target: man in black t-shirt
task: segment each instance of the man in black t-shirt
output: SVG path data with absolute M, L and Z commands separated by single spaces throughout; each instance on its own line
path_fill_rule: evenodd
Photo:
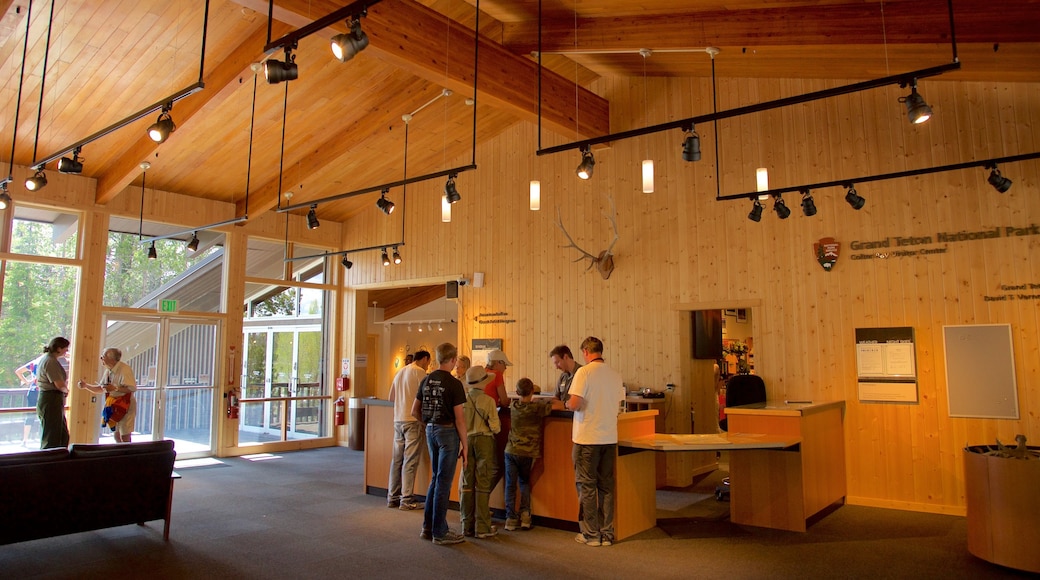
M 446 518 L 450 490 L 458 458 L 462 456 L 465 467 L 467 452 L 466 426 L 463 411 L 466 395 L 462 383 L 451 374 L 457 359 L 457 348 L 449 343 L 443 343 L 435 349 L 438 368 L 428 375 L 421 383 L 411 410 L 411 415 L 426 425 L 426 436 L 431 466 L 431 478 L 424 509 L 424 521 L 420 538 L 429 539 L 440 546 L 464 542 L 464 536 L 449 529 Z

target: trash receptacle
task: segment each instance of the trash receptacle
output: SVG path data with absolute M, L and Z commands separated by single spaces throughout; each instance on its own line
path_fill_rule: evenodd
M 363 451 L 365 447 L 364 443 L 365 435 L 365 408 L 361 398 L 353 397 L 348 400 L 348 447 L 353 450 Z

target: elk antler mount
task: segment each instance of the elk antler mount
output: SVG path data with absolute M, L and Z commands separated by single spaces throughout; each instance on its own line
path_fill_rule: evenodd
M 608 248 L 596 255 L 590 253 L 578 246 L 563 225 L 560 209 L 558 207 L 556 224 L 570 243 L 563 248 L 574 248 L 583 254 L 574 260 L 574 262 L 589 259 L 587 270 L 595 267 L 605 281 L 609 278 L 614 269 L 613 248 L 619 238 L 616 216 L 616 207 L 612 197 L 608 197 L 612 212 L 609 216 L 604 211 L 604 216 L 610 221 L 614 232 L 614 237 Z

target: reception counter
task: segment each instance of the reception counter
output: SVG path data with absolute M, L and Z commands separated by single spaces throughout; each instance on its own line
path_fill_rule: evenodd
M 532 472 L 532 510 L 536 524 L 577 531 L 578 504 L 571 450 L 572 413 L 568 411 L 554 411 L 545 419 L 543 437 L 543 455 Z M 615 520 L 615 536 L 619 541 L 656 526 L 655 454 L 648 450 L 619 447 Z M 393 450 L 393 402 L 376 399 L 364 399 L 366 410 L 365 433 L 365 493 L 385 496 Z M 627 439 L 654 435 L 657 410 L 622 413 L 619 417 L 619 439 Z M 424 446 L 415 485 L 415 494 L 425 495 L 430 481 L 429 456 Z M 504 483 L 500 482 L 490 496 L 491 509 L 504 510 Z M 458 479 L 462 466 L 461 460 L 457 467 L 450 498 L 454 502 L 458 502 Z

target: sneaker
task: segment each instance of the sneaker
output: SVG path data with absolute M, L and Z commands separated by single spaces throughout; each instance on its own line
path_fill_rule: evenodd
M 520 525 L 520 521 L 516 518 L 507 518 L 505 524 L 504 529 L 508 531 L 514 531 L 518 529 Z
M 474 537 L 476 533 L 472 530 L 464 530 L 463 534 L 465 538 L 466 537 Z
M 594 538 L 590 539 L 585 537 L 580 531 L 575 537 L 575 541 L 579 543 L 584 544 L 588 546 L 595 547 L 601 546 L 601 542 L 598 538 Z
M 423 502 L 413 502 L 415 501 L 408 502 L 402 501 L 399 506 L 399 510 L 405 511 L 416 510 L 425 508 Z
M 605 539 L 601 541 L 600 545 L 603 547 L 608 547 L 612 545 L 612 541 L 607 539 Z
M 397 502 L 392 501 L 387 503 L 387 508 L 394 509 L 399 508 L 401 504 Z
M 477 533 L 476 537 L 480 539 L 485 539 L 494 537 L 498 534 L 498 530 L 496 526 L 491 525 L 488 532 Z
M 424 540 L 432 540 L 432 534 L 430 531 L 426 530 L 422 530 L 419 537 Z
M 465 542 L 465 538 L 461 535 L 449 530 L 442 537 L 433 537 L 432 542 L 437 545 L 451 545 Z
M 523 512 L 520 519 L 521 523 L 521 528 L 526 530 L 531 529 L 532 525 L 532 516 L 530 512 Z

